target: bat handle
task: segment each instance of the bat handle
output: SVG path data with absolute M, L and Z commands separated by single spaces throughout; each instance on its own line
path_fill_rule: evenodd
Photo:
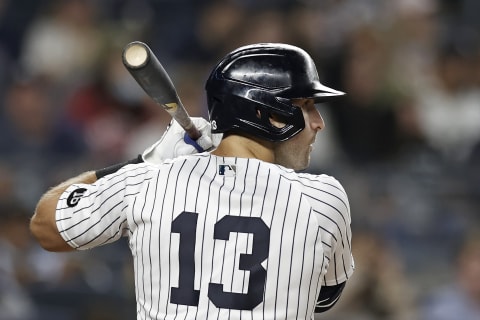
M 194 140 L 196 140 L 202 136 L 201 132 L 194 126 L 193 121 L 191 127 L 187 128 L 185 128 L 185 130 L 188 136 Z
M 166 104 L 163 104 L 165 110 L 170 114 L 172 118 L 176 120 L 186 132 L 191 139 L 196 140 L 201 137 L 201 133 L 195 125 L 183 106 L 179 98 L 177 96 L 177 100 L 178 101 Z

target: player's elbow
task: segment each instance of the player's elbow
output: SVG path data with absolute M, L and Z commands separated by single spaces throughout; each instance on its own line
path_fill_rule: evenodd
M 35 214 L 30 221 L 30 226 L 29 224 L 30 231 L 33 236 L 42 248 L 43 248 L 48 251 L 53 251 L 53 246 L 51 242 L 48 237 L 47 237 L 44 229 L 44 225 L 40 222 L 38 217 L 36 213 Z
M 37 209 L 30 221 L 29 228 L 31 233 L 41 247 L 48 251 L 56 252 L 70 251 L 74 249 L 68 245 L 63 239 L 60 235 L 56 226 L 54 219 L 51 218 L 51 213 L 50 215 L 43 212 L 41 207 L 37 207 Z

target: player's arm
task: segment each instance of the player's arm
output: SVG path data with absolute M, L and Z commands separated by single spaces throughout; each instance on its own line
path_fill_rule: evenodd
M 134 164 L 144 162 L 140 154 L 138 157 L 131 160 L 94 171 L 88 171 L 70 179 L 54 187 L 46 192 L 40 199 L 38 203 L 34 214 L 30 222 L 30 228 L 31 232 L 43 248 L 49 251 L 69 251 L 74 250 L 71 246 L 67 244 L 60 234 L 56 222 L 56 209 L 58 201 L 67 188 L 74 184 L 91 184 L 95 182 L 99 179 L 107 175 L 114 173 L 127 164 Z
M 336 195 L 339 200 L 334 207 L 337 209 L 329 215 L 336 219 L 337 230 L 333 239 L 339 239 L 332 243 L 330 256 L 331 260 L 324 278 L 324 282 L 321 288 L 317 301 L 315 311 L 317 313 L 325 312 L 333 307 L 339 300 L 347 282 L 354 272 L 354 261 L 351 249 L 351 241 L 352 237 L 350 209 L 347 195 L 343 187 L 339 182 L 332 178 L 330 182 L 332 185 L 336 185 Z
M 202 134 L 202 138 L 195 141 L 186 139 L 186 134 L 179 124 L 173 121 L 160 140 L 149 148 L 141 155 L 134 159 L 107 167 L 99 170 L 86 172 L 68 180 L 51 189 L 44 194 L 39 201 L 30 223 L 30 230 L 43 248 L 49 251 L 69 251 L 74 250 L 71 246 L 67 244 L 60 234 L 56 222 L 56 209 L 58 201 L 67 188 L 73 184 L 90 184 L 107 175 L 114 173 L 127 164 L 131 164 L 140 163 L 145 161 L 151 164 L 158 164 L 167 159 L 172 159 L 178 156 L 190 154 L 210 149 L 213 145 L 211 138 L 210 127 L 209 123 L 203 118 L 193 118 L 194 123 L 198 127 Z
M 49 251 L 70 251 L 75 250 L 70 246 L 69 246 L 61 236 L 56 225 L 56 216 L 55 218 L 57 204 L 62 194 L 70 185 L 78 183 L 90 184 L 95 182 L 97 178 L 95 171 L 88 171 L 70 179 L 48 190 L 40 199 L 36 207 L 35 212 L 30 221 L 30 229 L 32 234 L 43 248 Z

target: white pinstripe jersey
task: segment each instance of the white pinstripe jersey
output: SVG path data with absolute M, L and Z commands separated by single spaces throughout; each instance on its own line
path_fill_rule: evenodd
M 322 285 L 333 285 L 346 281 L 353 272 L 354 264 L 351 251 L 350 211 L 347 196 L 339 182 L 330 176 L 301 173 L 255 159 L 225 158 L 203 154 L 181 157 L 158 166 L 146 164 L 129 165 L 91 185 L 78 184 L 69 187 L 62 196 L 57 206 L 56 219 L 60 234 L 73 247 L 81 250 L 107 244 L 127 235 L 134 260 L 137 307 L 137 319 L 309 319 L 313 319 L 315 304 Z

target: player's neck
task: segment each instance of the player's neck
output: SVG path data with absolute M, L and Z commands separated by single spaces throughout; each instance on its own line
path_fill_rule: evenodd
M 271 143 L 263 140 L 253 139 L 239 135 L 232 134 L 222 139 L 221 143 L 219 145 L 215 150 L 211 152 L 213 155 L 225 157 L 255 158 L 261 160 L 273 163 L 274 161 L 274 155 Z

